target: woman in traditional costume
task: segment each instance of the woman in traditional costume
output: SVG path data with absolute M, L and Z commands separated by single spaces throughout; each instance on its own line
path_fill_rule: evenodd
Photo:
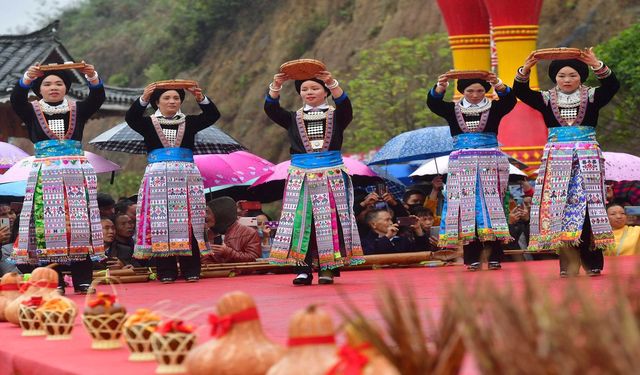
M 532 53 L 518 71 L 514 84 L 514 91 L 519 99 L 542 114 L 549 133 L 536 182 L 531 211 L 529 250 L 558 249 L 560 257 L 560 275 L 564 277 L 578 274 L 581 262 L 588 275 L 600 275 L 604 265 L 603 251 L 614 246 L 615 241 L 605 208 L 604 177 L 603 157 L 595 136 L 599 110 L 610 101 L 619 88 L 619 83 L 612 71 L 597 59 L 592 48 L 584 50 L 578 59 L 555 60 L 550 63 L 549 76 L 555 87 L 546 91 L 533 91 L 529 86 L 529 73 L 539 59 Z M 588 87 L 583 85 L 589 74 L 590 66 L 602 86 L 595 88 Z
M 516 103 L 516 98 L 511 89 L 492 73 L 485 79 L 458 79 L 457 90 L 463 94 L 463 98 L 456 103 L 443 101 L 448 83 L 448 75 L 444 74 L 439 77 L 438 82 L 428 93 L 427 104 L 431 111 L 447 120 L 454 143 L 455 151 L 451 153 L 449 160 L 446 200 L 442 214 L 439 246 L 456 249 L 463 244 L 464 262 L 469 270 L 474 271 L 481 269 L 481 257 L 483 250 L 491 251 L 488 260 L 488 269 L 493 270 L 500 269 L 503 253 L 502 244 L 511 241 L 503 203 L 508 181 L 509 162 L 507 156 L 499 150 L 497 136 L 500 120 L 513 109 Z M 488 100 L 485 95 L 493 86 L 500 100 Z
M 86 64 L 81 70 L 88 82 L 89 94 L 86 100 L 78 102 L 66 97 L 72 83 L 72 77 L 68 70 L 51 70 L 43 71 L 37 66 L 31 66 L 15 86 L 11 96 L 11 103 L 14 110 L 26 125 L 31 140 L 35 145 L 35 158 L 32 165 L 20 218 L 19 235 L 14 248 L 13 259 L 19 264 L 46 264 L 55 263 L 69 265 L 75 292 L 84 294 L 91 291 L 92 273 L 92 261 L 104 259 L 104 248 L 97 199 L 97 182 L 95 172 L 83 152 L 81 142 L 85 125 L 91 116 L 98 111 L 105 99 L 104 87 L 93 66 Z M 29 88 L 40 100 L 28 102 Z M 64 294 L 64 280 L 60 276 L 58 290 Z
M 270 262 L 277 264 L 296 265 L 297 276 L 293 281 L 293 285 L 310 285 L 312 281 L 312 264 L 319 263 L 319 284 L 333 284 L 333 276 L 339 276 L 339 267 L 364 263 L 362 249 L 353 212 L 353 190 L 351 180 L 345 169 L 340 151 L 342 146 L 344 131 L 352 119 L 352 107 L 347 95 L 328 71 L 321 71 L 313 78 L 295 81 L 295 87 L 303 102 L 303 107 L 294 112 L 283 109 L 279 103 L 280 91 L 284 82 L 290 79 L 285 73 L 276 74 L 266 97 L 264 109 L 269 118 L 287 131 L 290 143 L 291 165 L 286 185 L 281 216 L 270 254 Z M 337 107 L 329 106 L 326 99 L 331 94 Z
M 134 102 L 126 114 L 126 120 L 130 127 L 143 136 L 148 155 L 148 162 L 138 195 L 134 257 L 140 259 L 156 258 L 156 262 L 159 280 L 164 283 L 173 283 L 178 277 L 177 263 L 179 261 L 181 273 L 187 282 L 199 281 L 200 274 L 200 256 L 209 253 L 205 233 L 205 213 L 206 205 L 202 177 L 194 162 L 193 151 L 196 133 L 215 123 L 221 115 L 214 103 L 197 86 L 186 89 L 194 96 L 203 112 L 198 115 L 185 115 L 179 110 L 185 96 L 185 89 L 166 89 L 156 88 L 156 83 L 146 87 L 141 97 Z M 143 116 L 145 109 L 149 103 L 156 112 L 148 117 Z

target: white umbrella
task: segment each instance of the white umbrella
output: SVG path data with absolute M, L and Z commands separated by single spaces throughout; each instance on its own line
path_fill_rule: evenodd
M 422 165 L 410 175 L 411 177 L 444 174 L 448 173 L 448 169 L 449 155 L 445 155 L 434 159 L 431 159 Z M 511 164 L 509 164 L 509 175 L 517 175 L 527 177 L 527 174 Z

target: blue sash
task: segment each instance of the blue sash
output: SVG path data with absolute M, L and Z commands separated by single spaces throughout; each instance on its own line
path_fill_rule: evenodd
M 179 147 L 171 147 L 169 148 L 161 148 L 155 149 L 148 154 L 147 157 L 148 162 L 151 163 L 173 161 L 189 162 L 194 163 L 193 155 L 193 151 L 190 149 Z
M 298 168 L 308 169 L 327 168 L 342 165 L 343 163 L 342 157 L 340 151 L 327 151 L 323 152 L 319 152 L 299 154 L 292 154 L 291 165 Z
M 453 137 L 454 149 L 457 150 L 466 149 L 489 148 L 497 148 L 499 147 L 497 139 L 497 135 L 494 133 L 462 133 L 458 135 Z
M 588 142 L 596 142 L 596 135 L 595 128 L 590 126 L 563 126 L 561 127 L 557 127 L 549 128 L 548 142 L 581 142 L 579 141 Z
M 76 140 L 48 140 L 35 143 L 35 157 L 38 158 L 65 156 L 83 156 L 84 153 L 81 142 Z

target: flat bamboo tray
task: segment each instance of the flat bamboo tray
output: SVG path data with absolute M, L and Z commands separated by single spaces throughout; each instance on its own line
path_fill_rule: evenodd
M 284 73 L 291 78 L 297 80 L 308 79 L 313 78 L 321 71 L 327 70 L 325 64 L 318 60 L 312 59 L 300 59 L 287 62 L 281 65 L 280 70 L 281 73 Z
M 483 70 L 451 70 L 444 74 L 450 79 L 480 79 L 485 80 L 489 77 L 490 72 Z
M 582 55 L 582 51 L 577 48 L 571 48 L 562 47 L 558 48 L 551 48 L 539 49 L 534 52 L 534 57 L 539 58 L 537 59 L 553 60 L 574 59 L 579 57 Z
M 197 86 L 197 81 L 191 80 L 176 79 L 172 80 L 167 80 L 155 82 L 156 88 L 163 89 L 185 89 L 195 87 Z
M 77 63 L 69 62 L 71 63 L 55 64 L 49 64 L 37 66 L 40 71 L 51 71 L 60 70 L 77 69 L 81 69 L 85 68 L 87 64 L 85 63 L 79 62 L 81 63 Z

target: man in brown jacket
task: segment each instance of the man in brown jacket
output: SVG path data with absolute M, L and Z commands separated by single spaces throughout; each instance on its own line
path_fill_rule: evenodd
M 252 262 L 261 257 L 261 241 L 256 229 L 244 226 L 238 223 L 236 202 L 231 197 L 220 197 L 208 202 L 208 208 L 213 212 L 213 222 L 210 222 L 211 228 L 217 236 L 210 244 L 213 254 L 203 257 L 202 262 L 210 263 Z M 222 237 L 223 241 L 219 241 Z

